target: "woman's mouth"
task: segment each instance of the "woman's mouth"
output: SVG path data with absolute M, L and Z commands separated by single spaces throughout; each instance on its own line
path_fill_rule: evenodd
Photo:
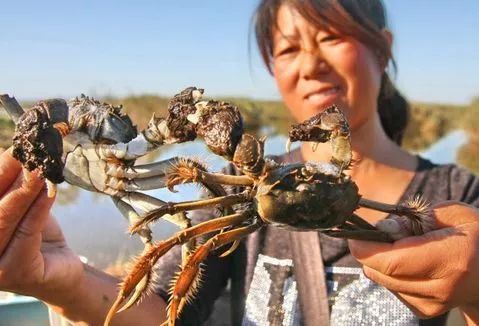
M 337 87 L 332 87 L 312 92 L 308 94 L 305 98 L 306 102 L 315 106 L 319 106 L 322 107 L 333 104 L 334 102 L 337 98 L 339 94 L 340 90 L 340 88 L 336 86 Z

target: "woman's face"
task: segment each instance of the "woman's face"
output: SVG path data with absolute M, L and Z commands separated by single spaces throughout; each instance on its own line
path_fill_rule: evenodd
M 297 121 L 302 121 L 322 111 L 328 106 L 334 103 L 339 105 L 344 111 L 347 116 L 352 129 L 356 128 L 361 125 L 375 114 L 377 106 L 376 102 L 379 91 L 382 72 L 378 57 L 367 47 L 355 39 L 337 34 L 330 30 L 317 29 L 287 5 L 283 5 L 278 12 L 278 25 L 280 30 L 276 29 L 273 34 L 273 72 L 277 85 L 286 105 L 290 110 Z

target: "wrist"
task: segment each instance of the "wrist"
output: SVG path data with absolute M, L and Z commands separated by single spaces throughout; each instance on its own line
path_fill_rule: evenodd
M 86 264 L 82 264 L 83 270 L 77 284 L 71 287 L 59 297 L 62 299 L 52 300 L 46 302 L 52 310 L 56 312 L 75 324 L 84 325 L 102 325 L 109 309 L 113 303 L 116 297 L 119 281 L 118 279 L 99 270 L 85 263 Z M 130 325 L 129 322 L 124 325 Z
M 77 323 L 94 324 L 100 324 L 98 320 L 92 323 L 92 320 L 86 320 L 96 317 L 90 313 L 96 305 L 93 301 L 90 305 L 90 293 L 95 291 L 94 284 L 92 288 L 91 280 L 92 276 L 91 273 L 92 267 L 85 263 L 81 263 L 82 270 L 76 281 L 58 292 L 54 297 L 49 296 L 48 298 L 42 299 L 51 309 L 71 321 Z
M 59 305 L 52 302 L 48 302 L 50 308 L 75 324 L 88 325 L 102 325 L 107 314 L 117 296 L 119 279 L 94 268 L 84 263 L 82 277 L 77 286 L 71 290 L 69 295 L 62 296 L 63 300 Z M 141 325 L 157 325 L 167 319 L 166 315 L 162 312 L 166 311 L 166 304 L 160 296 L 153 295 L 145 297 L 141 305 L 136 306 L 122 313 L 115 316 L 114 325 L 136 325 L 141 318 Z
M 68 268 L 64 268 L 62 271 L 62 275 L 54 277 L 57 280 L 47 281 L 45 282 L 45 286 L 40 287 L 41 289 L 40 293 L 34 296 L 48 304 L 54 306 L 68 306 L 78 299 L 79 294 L 84 287 L 86 278 L 85 275 L 86 273 L 84 264 L 78 256 L 77 259 L 70 262 Z

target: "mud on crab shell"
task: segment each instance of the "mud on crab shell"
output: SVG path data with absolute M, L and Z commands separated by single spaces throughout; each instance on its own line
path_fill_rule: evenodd
M 43 134 L 46 152 L 61 158 L 65 180 L 89 190 L 101 192 L 111 196 L 119 209 L 130 220 L 132 233 L 140 233 L 145 243 L 145 251 L 136 261 L 121 286 L 119 294 L 105 321 L 107 325 L 115 314 L 130 307 L 144 295 L 151 283 L 153 267 L 157 260 L 176 245 L 183 245 L 182 262 L 178 276 L 174 279 L 168 309 L 168 324 L 173 325 L 184 306 L 195 296 L 201 276 L 201 264 L 212 251 L 227 244 L 232 245 L 222 256 L 232 253 L 242 238 L 268 224 L 294 230 L 319 231 L 335 237 L 382 241 L 393 241 L 404 236 L 421 234 L 434 229 L 434 223 L 427 204 L 420 197 L 394 206 L 361 198 L 357 185 L 344 173 L 351 165 L 350 127 L 338 106 L 332 106 L 304 122 L 292 126 L 288 141 L 330 142 L 332 149 L 331 162 L 279 164 L 264 157 L 264 140 L 243 132 L 242 118 L 237 107 L 225 102 L 202 100 L 203 90 L 192 86 L 174 96 L 168 105 L 168 116 L 163 118 L 153 117 L 145 130 L 137 134 L 129 119 L 120 114 L 119 110 L 106 112 L 107 105 L 85 98 L 56 106 L 45 102 L 18 120 L 17 126 L 27 125 L 25 121 L 42 121 L 47 114 L 52 121 Z M 186 158 L 175 158 L 146 165 L 134 165 L 135 159 L 162 145 L 193 140 L 198 137 L 202 138 L 213 153 L 223 156 L 244 174 L 237 176 L 210 172 L 199 162 Z M 164 187 L 172 189 L 179 183 L 199 183 L 209 190 L 211 198 L 170 204 L 144 194 L 140 190 Z M 148 225 L 160 218 L 176 223 L 182 230 L 165 240 L 153 243 Z M 223 215 L 193 226 L 185 212 L 205 207 L 220 207 Z M 373 226 L 354 213 L 359 206 L 394 214 L 393 218 L 382 221 Z M 223 186 L 236 186 L 245 189 L 240 193 L 227 194 Z M 115 125 L 132 125 L 127 137 Z M 18 150 L 28 150 L 28 137 L 26 142 L 17 141 Z M 196 239 L 205 235 L 207 241 L 197 247 Z M 100 140 L 103 134 L 110 134 L 109 141 Z M 59 135 L 63 135 L 63 146 L 58 145 Z M 61 112 L 69 109 L 70 115 L 56 112 L 59 107 Z M 58 173 L 58 164 L 52 169 Z M 51 128 L 58 130 L 58 136 Z

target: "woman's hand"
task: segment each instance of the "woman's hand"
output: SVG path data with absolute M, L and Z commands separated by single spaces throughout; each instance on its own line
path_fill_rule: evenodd
M 366 276 L 389 289 L 402 301 L 421 318 L 430 318 L 441 314 L 455 307 L 460 307 L 470 321 L 474 320 L 479 323 L 479 209 L 457 202 L 445 202 L 433 207 L 439 229 L 421 236 L 405 238 L 390 244 L 350 240 L 349 244 L 352 255 L 364 265 L 363 269 Z
M 26 172 L 11 155 L 10 150 L 0 154 L 0 289 L 13 292 L 34 296 L 48 303 L 50 307 L 73 321 L 90 325 L 101 325 L 117 294 L 118 283 L 117 279 L 82 263 L 78 257 L 68 248 L 60 228 L 49 212 L 54 200 L 47 197 L 45 182 L 33 173 Z M 166 304 L 162 298 L 154 294 L 144 299 L 144 303 L 114 317 L 114 325 L 157 325 L 166 319 Z
M 34 173 L 27 172 L 11 155 L 11 149 L 0 154 L 0 289 L 23 294 L 35 296 L 48 302 L 71 300 L 68 296 L 72 295 L 83 274 L 83 265 L 79 259 L 67 246 L 60 228 L 50 213 L 50 209 L 53 203 L 53 198 L 48 198 L 46 189 L 45 182 Z

